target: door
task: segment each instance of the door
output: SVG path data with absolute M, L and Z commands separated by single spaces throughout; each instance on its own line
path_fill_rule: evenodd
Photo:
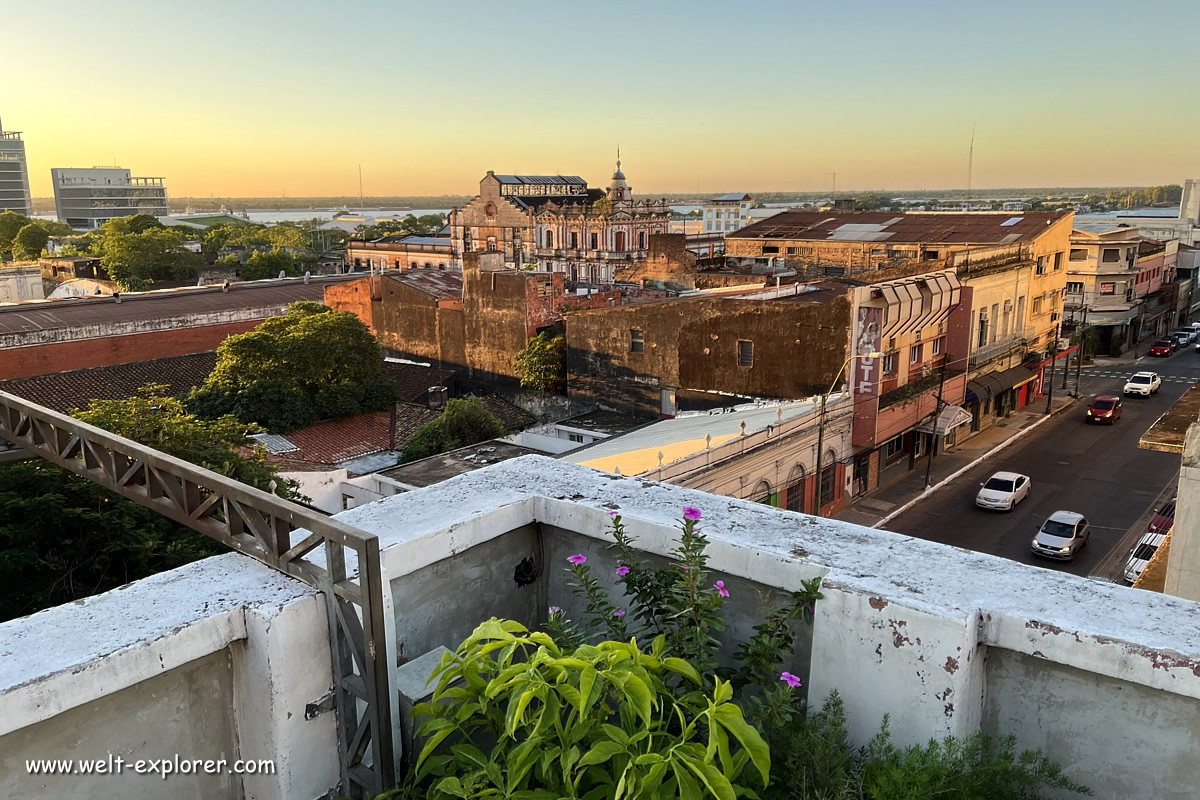
M 615 234 L 615 251 L 620 252 L 624 252 L 626 248 L 625 245 L 625 237 L 626 235 L 624 231 L 617 231 Z

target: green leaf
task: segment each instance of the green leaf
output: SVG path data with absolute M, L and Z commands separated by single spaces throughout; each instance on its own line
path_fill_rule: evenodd
M 600 726 L 605 734 L 613 741 L 618 743 L 624 748 L 628 748 L 630 741 L 630 736 L 622 729 L 616 726 L 605 723 Z
M 700 790 L 698 782 L 692 777 L 687 767 L 682 764 L 678 761 L 671 761 L 671 767 L 674 775 L 678 783 L 679 797 L 683 800 L 705 800 Z
M 455 797 L 466 798 L 470 795 L 463 789 L 458 778 L 451 776 L 447 776 L 437 783 L 434 790 L 449 794 Z
M 769 780 L 770 766 L 770 753 L 767 745 L 757 730 L 745 721 L 741 708 L 729 702 L 717 707 L 713 713 L 714 719 L 734 736 L 745 750 L 765 783 Z
M 614 675 L 609 678 L 614 680 L 631 702 L 635 711 L 642 719 L 646 725 L 650 725 L 652 710 L 652 696 L 648 686 L 639 678 L 631 673 L 622 675 Z
M 733 689 L 731 683 L 718 678 L 716 681 L 713 696 L 713 703 L 718 704 L 727 703 L 731 701 L 733 697 Z
M 506 792 L 511 795 L 524 779 L 526 775 L 537 761 L 539 753 L 537 749 L 541 743 L 541 739 L 535 737 L 527 740 L 511 750 L 506 760 L 508 771 L 508 780 Z
M 662 663 L 665 668 L 687 678 L 697 685 L 702 683 L 701 678 L 699 673 L 690 663 L 683 659 L 675 657 L 664 658 Z
M 593 691 L 598 674 L 595 668 L 590 665 L 585 664 L 580 673 L 579 680 L 579 695 L 580 699 L 577 708 L 580 717 L 586 717 L 593 702 Z
M 617 742 L 605 740 L 597 743 L 582 757 L 578 763 L 578 767 L 583 767 L 606 762 L 614 756 L 625 751 L 624 746 Z
M 509 699 L 508 712 L 506 716 L 505 729 L 509 736 L 515 736 L 516 727 L 522 723 L 525 709 L 535 696 L 535 689 L 526 687 L 518 696 Z
M 469 762 L 482 769 L 486 768 L 489 759 L 479 748 L 469 743 L 455 744 L 450 748 L 452 753 L 460 759 Z
M 427 739 L 422 749 L 417 761 L 417 767 L 419 768 L 426 758 L 435 751 L 438 746 L 452 733 L 456 730 L 454 727 L 446 727 L 437 731 Z
M 718 800 L 736 800 L 736 796 L 731 783 L 725 776 L 710 763 L 693 760 L 685 757 L 680 757 L 683 762 L 704 784 L 710 795 Z

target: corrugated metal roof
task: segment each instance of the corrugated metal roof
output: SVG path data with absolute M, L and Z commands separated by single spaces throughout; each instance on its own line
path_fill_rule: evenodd
M 1001 243 L 1032 240 L 1054 222 L 1065 217 L 1070 212 L 1027 212 L 1020 217 L 986 212 L 966 213 L 913 213 L 898 215 L 894 212 L 831 212 L 787 211 L 728 234 L 727 240 L 764 239 L 778 239 L 800 241 L 879 241 L 883 238 L 892 243 L 958 244 Z M 862 232 L 873 229 L 887 237 L 867 238 L 870 234 Z
M 379 243 L 406 245 L 417 245 L 424 246 L 443 247 L 449 251 L 452 247 L 453 243 L 449 237 L 435 236 L 407 235 L 400 236 L 387 236 L 375 241 Z
M 493 176 L 502 184 L 511 185 L 557 185 L 586 186 L 586 181 L 578 176 L 544 175 L 497 175 Z
M 258 440 L 266 448 L 269 453 L 275 454 L 292 453 L 301 449 L 281 435 L 268 433 L 253 434 L 251 438 Z
M 442 299 L 461 299 L 463 282 L 461 273 L 456 272 L 425 269 L 409 269 L 396 273 L 390 273 L 385 276 L 390 280 L 399 282 L 432 296 Z
M 751 199 L 749 195 L 744 193 L 726 193 L 713 198 L 713 201 L 720 202 L 737 202 Z

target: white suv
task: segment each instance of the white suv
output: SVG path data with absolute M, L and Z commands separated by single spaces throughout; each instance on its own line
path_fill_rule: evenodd
M 1161 386 L 1161 379 L 1156 373 L 1150 372 L 1138 372 L 1131 376 L 1124 386 L 1122 391 L 1126 395 L 1138 395 L 1149 397 L 1158 391 Z

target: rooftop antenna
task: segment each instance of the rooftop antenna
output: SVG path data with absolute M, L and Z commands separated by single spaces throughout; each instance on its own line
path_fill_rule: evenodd
M 967 186 L 967 210 L 970 211 L 970 206 L 972 191 L 973 153 L 973 145 L 975 133 L 976 123 L 973 123 L 969 149 Z

